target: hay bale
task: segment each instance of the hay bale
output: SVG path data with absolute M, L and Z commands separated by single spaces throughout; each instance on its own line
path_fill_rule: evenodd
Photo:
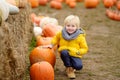
M 0 63 L 0 80 L 23 80 L 23 78 L 25 74 L 27 64 L 26 63 L 26 58 L 29 56 L 25 56 L 28 54 L 28 47 L 33 35 L 32 29 L 32 25 L 29 18 L 29 15 L 31 11 L 31 8 L 28 6 L 27 5 L 24 9 L 20 9 L 20 10 L 19 14 L 13 15 L 9 15 L 8 19 L 7 21 L 2 23 L 0 27 L 0 60 L 1 58 Z

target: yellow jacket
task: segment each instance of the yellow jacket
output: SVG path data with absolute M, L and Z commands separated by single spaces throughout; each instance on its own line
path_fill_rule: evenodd
M 58 33 L 56 34 L 58 35 L 54 36 L 53 40 L 52 38 L 52 45 L 58 45 L 59 46 L 58 49 L 59 52 L 63 50 L 68 50 L 69 51 L 69 55 L 72 56 L 82 58 L 82 54 L 83 56 L 86 52 L 87 54 L 88 49 L 87 42 L 86 44 L 85 34 L 79 34 L 79 35 L 76 39 L 72 40 L 65 40 L 62 36 L 62 32 L 60 32 Z

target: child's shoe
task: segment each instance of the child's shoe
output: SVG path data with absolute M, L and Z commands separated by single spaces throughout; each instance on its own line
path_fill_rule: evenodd
M 68 78 L 73 79 L 77 78 L 76 77 L 74 71 L 75 70 L 71 67 L 67 67 L 66 70 L 66 71 Z

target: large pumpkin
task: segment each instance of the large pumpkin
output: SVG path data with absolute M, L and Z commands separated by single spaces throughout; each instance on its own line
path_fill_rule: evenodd
M 47 37 L 37 36 L 37 43 L 36 41 L 37 46 L 48 45 L 52 44 L 51 43 L 52 37 Z
M 54 70 L 52 66 L 50 65 L 51 64 L 45 61 L 40 61 L 42 62 L 38 62 L 34 64 L 30 67 L 30 80 L 54 80 Z
M 31 65 L 37 62 L 42 61 L 47 61 L 48 62 L 54 67 L 56 60 L 55 54 L 53 49 L 46 48 L 41 46 L 34 48 L 30 54 L 29 59 L 30 59 L 30 63 Z

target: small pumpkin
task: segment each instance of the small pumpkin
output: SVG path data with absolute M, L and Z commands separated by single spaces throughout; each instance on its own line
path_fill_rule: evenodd
M 64 2 L 64 0 L 55 0 L 59 2 Z
M 76 6 L 76 2 L 74 1 L 70 1 L 68 5 L 69 5 L 70 8 L 75 8 Z
M 55 7 L 55 9 L 59 10 L 62 9 L 62 3 L 58 1 L 57 0 Z
M 31 65 L 37 62 L 42 61 L 47 61 L 48 62 L 54 67 L 56 60 L 55 54 L 53 49 L 47 48 L 40 46 L 35 48 L 31 51 L 29 58 L 30 59 L 30 63 Z
M 56 1 L 52 0 L 51 2 L 50 0 L 50 7 L 53 8 L 54 8 L 55 4 L 56 6 Z
M 28 0 L 32 8 L 35 8 L 39 6 L 39 0 Z
M 41 62 L 34 63 L 30 68 L 30 80 L 54 80 L 54 70 L 52 66 L 50 65 L 51 64 L 45 61 L 41 61 Z
M 114 1 L 112 0 L 104 0 L 103 3 L 106 8 L 112 7 L 114 5 Z
M 41 27 L 39 27 L 34 23 L 33 31 L 35 38 L 36 38 L 41 35 L 42 35 L 42 31 Z
M 119 11 L 120 9 L 120 0 L 118 2 L 117 0 L 116 6 Z
M 53 8 L 58 9 L 58 10 L 62 8 L 62 3 L 59 1 L 54 0 L 50 2 L 50 7 Z
M 96 8 L 98 5 L 99 4 L 99 0 L 84 0 L 84 4 L 86 8 Z
M 31 13 L 30 16 L 31 21 L 34 23 L 35 20 L 34 20 L 36 16 L 36 14 L 35 13 Z
M 120 13 L 117 9 L 114 16 L 114 18 L 116 21 L 120 21 Z
M 83 2 L 85 0 L 75 0 L 78 2 Z
M 106 12 L 106 14 L 109 18 L 114 20 L 114 15 L 115 15 L 114 11 L 110 10 L 112 9 L 107 9 Z
M 117 0 L 113 0 L 114 4 L 115 6 L 117 2 Z
M 39 5 L 41 5 L 45 6 L 47 4 L 48 0 L 39 0 Z

